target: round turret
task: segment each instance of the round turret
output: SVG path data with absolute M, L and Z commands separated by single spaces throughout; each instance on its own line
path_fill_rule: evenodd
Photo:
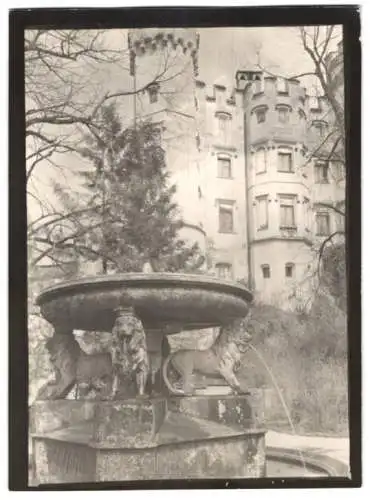
M 253 145 L 270 139 L 288 141 L 292 143 L 304 143 L 307 131 L 305 104 L 305 94 L 303 89 L 297 80 L 292 80 L 282 79 L 270 76 L 266 76 L 259 80 L 253 81 L 246 91 L 246 105 L 247 111 L 250 115 L 249 119 L 251 123 L 249 138 L 249 143 Z
M 264 300 L 273 301 L 274 292 L 283 288 L 281 284 L 285 283 L 284 289 L 288 290 L 303 279 L 310 257 L 311 235 L 309 219 L 310 194 L 307 162 L 305 158 L 307 130 L 307 116 L 305 91 L 298 80 L 279 78 L 265 75 L 262 79 L 251 79 L 244 89 L 244 106 L 246 117 L 248 196 L 248 218 L 251 260 L 256 289 L 260 292 Z M 287 298 L 281 296 L 282 301 Z

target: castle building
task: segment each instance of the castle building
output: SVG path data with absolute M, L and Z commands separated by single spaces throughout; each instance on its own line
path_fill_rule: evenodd
M 134 105 L 137 119 L 149 119 L 158 125 L 158 130 L 166 155 L 166 163 L 178 187 L 177 198 L 185 222 L 182 237 L 198 242 L 207 255 L 208 271 L 225 279 L 246 279 L 260 300 L 280 305 L 285 305 L 291 296 L 308 295 L 311 284 L 309 277 L 315 265 L 317 244 L 334 231 L 343 229 L 345 221 L 329 208 L 333 205 L 341 207 L 345 199 L 345 177 L 342 163 L 329 153 L 333 144 L 329 132 L 333 120 L 331 109 L 324 96 L 309 96 L 298 80 L 280 78 L 264 74 L 255 68 L 237 70 L 233 89 L 221 80 L 210 85 L 198 79 L 198 55 L 200 39 L 194 29 L 148 29 L 130 31 L 131 70 L 137 90 L 143 88 Z M 340 76 L 342 66 L 334 56 L 333 65 Z M 145 82 L 154 80 L 155 84 L 147 86 Z M 338 92 L 344 91 L 338 83 Z

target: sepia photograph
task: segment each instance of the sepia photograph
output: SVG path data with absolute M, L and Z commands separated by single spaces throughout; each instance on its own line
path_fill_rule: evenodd
M 348 98 L 344 26 L 338 23 L 268 26 L 156 25 L 106 28 L 98 23 L 87 28 L 43 25 L 24 28 L 24 110 L 27 267 L 27 451 L 29 487 L 83 485 L 154 480 L 225 480 L 351 478 L 350 439 L 348 301 L 348 195 Z

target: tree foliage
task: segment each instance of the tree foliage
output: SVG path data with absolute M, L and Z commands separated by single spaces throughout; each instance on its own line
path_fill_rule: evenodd
M 30 267 L 41 264 L 46 257 L 69 274 L 75 251 L 79 254 L 85 253 L 87 258 L 100 258 L 100 254 L 94 253 L 94 246 L 83 239 L 82 234 L 91 233 L 90 223 L 98 209 L 97 205 L 84 206 L 67 196 L 64 189 L 59 186 L 59 199 L 63 198 L 62 206 L 46 195 L 43 187 L 56 179 L 73 175 L 72 165 L 80 162 L 81 157 L 86 151 L 86 136 L 98 143 L 104 135 L 104 106 L 118 99 L 121 105 L 127 104 L 133 95 L 142 93 L 154 83 L 168 82 L 178 75 L 173 69 L 176 65 L 176 58 L 164 57 L 161 65 L 155 74 L 150 75 L 135 87 L 129 75 L 131 55 L 123 40 L 119 41 L 116 33 L 114 41 L 107 30 L 54 30 L 32 29 L 25 31 L 24 50 L 25 54 L 26 144 L 27 194 L 30 204 L 28 231 Z M 110 71 L 122 73 L 122 79 L 109 81 Z M 42 166 L 42 177 L 37 175 L 39 166 Z
M 298 28 L 298 35 L 304 52 L 310 63 L 311 69 L 299 74 L 289 76 L 294 79 L 300 79 L 308 77 L 316 84 L 317 100 L 314 113 L 308 117 L 309 126 L 306 133 L 306 141 L 308 149 L 305 158 L 304 167 L 311 166 L 318 160 L 327 168 L 328 178 L 325 182 L 329 182 L 337 186 L 338 190 L 333 190 L 328 195 L 330 199 L 315 199 L 315 207 L 328 211 L 332 218 L 342 222 L 346 214 L 344 191 L 345 173 L 347 169 L 345 151 L 344 73 L 343 60 L 342 35 L 338 26 L 303 26 Z M 330 234 L 316 242 L 315 248 L 317 257 L 316 275 L 319 286 L 324 285 L 338 301 L 338 305 L 344 310 L 346 297 L 345 246 L 341 242 L 345 233 L 342 223 L 333 224 Z M 321 120 L 327 125 L 320 133 L 316 134 L 310 122 Z M 259 69 L 274 76 L 283 77 L 267 70 L 260 62 Z
M 175 199 L 176 186 L 169 184 L 169 174 L 165 164 L 165 155 L 160 143 L 157 126 L 149 122 L 142 122 L 134 128 L 123 129 L 114 103 L 101 107 L 100 118 L 100 133 L 85 137 L 85 147 L 81 154 L 91 163 L 92 169 L 80 172 L 84 180 L 85 195 L 76 197 L 59 189 L 59 194 L 72 213 L 85 208 L 84 215 L 78 218 L 78 226 L 73 234 L 74 248 L 81 258 L 92 260 L 101 259 L 103 272 L 112 271 L 141 271 L 145 262 L 150 262 L 154 271 L 196 270 L 204 263 L 197 244 L 190 246 L 177 236 L 183 224 Z
M 336 303 L 341 310 L 347 312 L 347 290 L 346 283 L 347 285 L 346 268 L 346 253 L 345 244 L 341 243 L 338 243 L 334 245 L 326 247 L 323 253 L 322 262 L 322 279 L 323 283 L 328 289 L 331 295 L 336 299 Z

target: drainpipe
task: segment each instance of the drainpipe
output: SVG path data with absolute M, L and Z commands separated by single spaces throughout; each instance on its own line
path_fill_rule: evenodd
M 252 269 L 251 246 L 251 224 L 249 210 L 249 193 L 248 154 L 249 123 L 249 118 L 247 110 L 246 102 L 246 91 L 250 84 L 247 84 L 244 90 L 243 97 L 243 106 L 244 110 L 243 114 L 244 126 L 244 144 L 245 166 L 245 186 L 246 192 L 245 196 L 246 200 L 246 224 L 247 246 L 247 255 L 248 273 L 247 273 L 249 288 L 252 288 L 252 282 L 253 276 Z

